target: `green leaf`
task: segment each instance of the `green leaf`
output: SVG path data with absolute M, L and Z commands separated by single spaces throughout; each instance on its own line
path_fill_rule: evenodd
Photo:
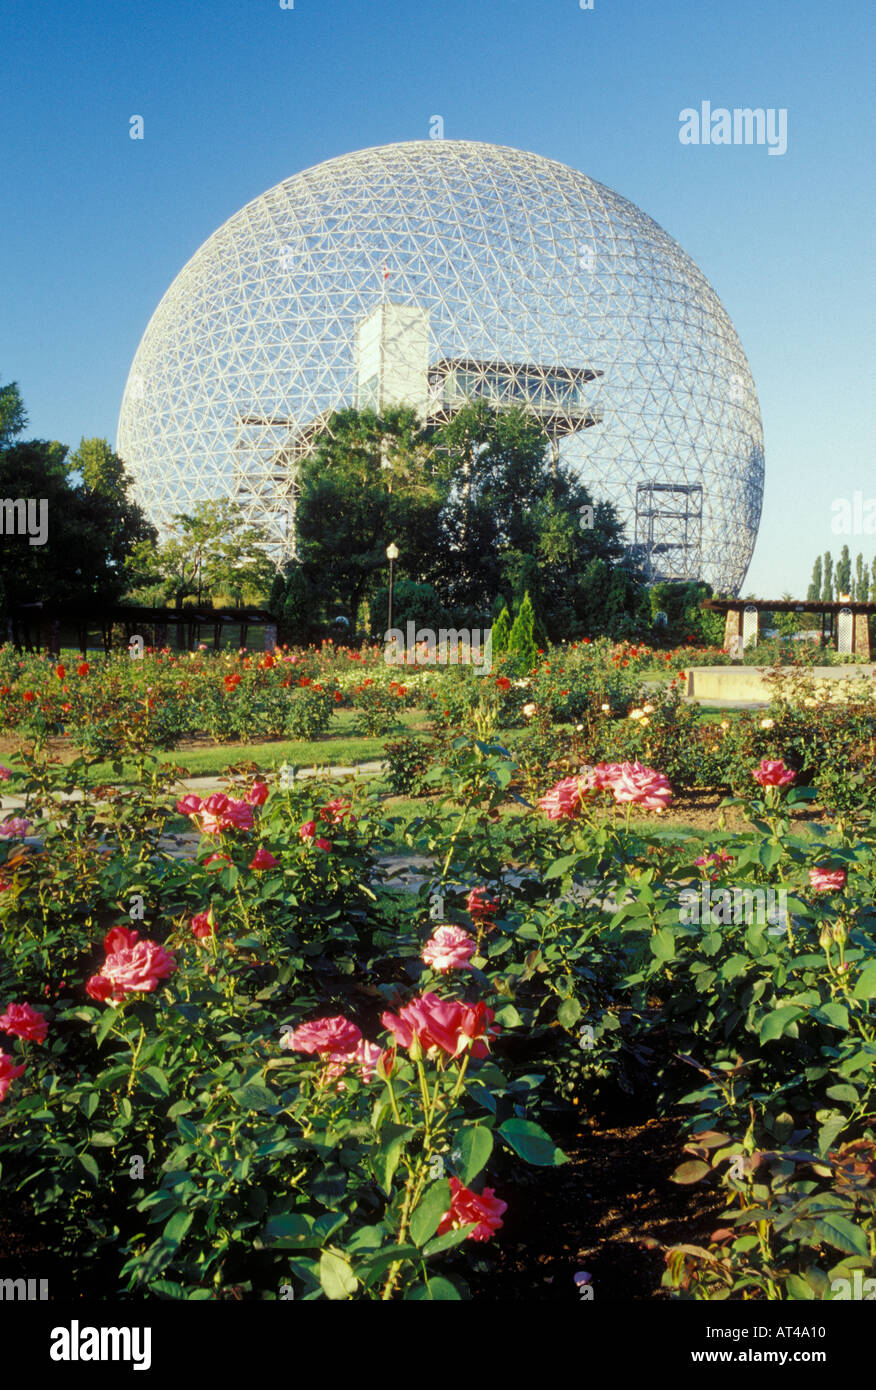
M 267 1086 L 263 1082 L 253 1081 L 231 1092 L 232 1097 L 241 1109 L 253 1111 L 266 1111 L 279 1104 L 277 1095 Z
M 803 1300 L 810 1301 L 815 1299 L 815 1292 L 806 1280 L 797 1274 L 792 1274 L 786 1281 L 786 1293 L 789 1300 Z
M 700 1160 L 696 1160 L 683 1163 L 677 1168 L 671 1176 L 671 1181 L 680 1184 L 691 1184 L 699 1181 L 711 1171 L 709 1164 Z
M 194 1219 L 194 1213 L 188 1212 L 184 1209 L 178 1209 L 170 1218 L 164 1228 L 163 1235 L 165 1239 L 173 1240 L 178 1243 L 183 1239 Z
M 460 1151 L 461 1161 L 456 1165 L 459 1176 L 464 1185 L 468 1185 L 481 1171 L 489 1159 L 493 1148 L 493 1135 L 491 1130 L 484 1126 L 473 1125 L 462 1128 L 455 1137 L 454 1148 Z
M 514 1005 L 510 1003 L 504 1006 L 496 1012 L 495 1021 L 501 1025 L 504 1029 L 519 1027 L 523 1025 L 523 1019 Z
M 405 1301 L 461 1301 L 461 1296 L 456 1288 L 448 1279 L 436 1276 L 428 1279 L 424 1285 L 419 1285 L 405 1295 Z
M 89 1091 L 84 1096 L 80 1104 L 80 1108 L 84 1116 L 89 1119 L 92 1117 L 99 1104 L 99 1097 L 95 1091 Z
M 818 1153 L 823 1156 L 827 1153 L 840 1133 L 845 1129 L 849 1122 L 847 1116 L 840 1114 L 833 1114 L 821 1126 L 818 1136 Z
M 876 963 L 872 963 L 865 968 L 858 981 L 853 992 L 853 997 L 857 999 L 868 999 L 876 997 Z
M 476 1228 L 473 1223 L 448 1231 L 432 1240 L 424 1247 L 421 1253 L 424 1258 L 428 1258 L 460 1244 L 470 1236 L 471 1232 Z
M 582 1014 L 582 1010 L 580 1002 L 577 999 L 571 998 L 562 1000 L 557 1012 L 557 1016 L 558 1020 L 563 1027 L 571 1030 Z
M 827 1097 L 838 1102 L 843 1102 L 854 1105 L 858 1103 L 858 1094 L 855 1088 L 847 1084 L 840 1084 L 829 1087 L 826 1091 Z
M 815 1220 L 815 1228 L 818 1234 L 835 1248 L 849 1254 L 860 1255 L 866 1258 L 869 1256 L 869 1243 L 865 1231 L 857 1227 L 847 1218 L 838 1214 L 832 1214 Z
M 847 1031 L 849 1027 L 848 1013 L 846 1007 L 835 1000 L 815 1008 L 810 1011 L 812 1017 L 833 1027 L 837 1027 Z
M 320 1237 L 314 1235 L 312 1230 L 313 1224 L 312 1220 L 302 1215 L 288 1213 L 270 1218 L 261 1234 L 254 1242 L 256 1248 L 273 1247 L 283 1249 L 301 1248 L 310 1245 L 319 1245 Z
M 787 1030 L 802 1014 L 803 1010 L 795 1006 L 783 1006 L 773 1010 L 765 1016 L 761 1023 L 759 1034 L 759 1038 L 762 1043 L 781 1038 Z
M 553 1142 L 541 1127 L 533 1122 L 515 1118 L 504 1122 L 499 1128 L 498 1132 L 516 1153 L 527 1162 L 537 1166 L 555 1166 L 569 1161 L 568 1156 L 555 1146 Z
M 389 1266 L 398 1261 L 409 1260 L 415 1261 L 419 1260 L 421 1253 L 415 1245 L 406 1243 L 402 1245 L 381 1248 L 367 1256 L 360 1268 L 360 1277 L 363 1284 L 367 1287 L 373 1284 L 384 1272 Z
M 99 1171 L 97 1163 L 93 1156 L 88 1153 L 76 1154 L 76 1159 L 80 1165 L 93 1181 L 97 1182 L 99 1179 Z
M 119 1017 L 121 1012 L 120 1008 L 110 1008 L 106 1010 L 97 1027 L 96 1034 L 96 1042 L 99 1047 Z
M 138 1075 L 139 1085 L 150 1094 L 164 1097 L 169 1095 L 169 1084 L 165 1074 L 159 1067 L 147 1066 Z
M 667 961 L 675 958 L 676 950 L 676 942 L 674 933 L 669 928 L 662 928 L 651 936 L 650 943 L 650 950 L 658 961 Z
M 574 854 L 565 856 L 553 861 L 548 867 L 543 876 L 543 881 L 549 881 L 562 876 L 571 870 L 579 858 L 579 854 Z
M 435 1233 L 443 1215 L 449 1211 L 451 1203 L 449 1180 L 439 1179 L 427 1188 L 412 1215 L 410 1222 L 410 1239 L 419 1247 L 424 1245 Z
M 414 1127 L 385 1122 L 381 1130 L 381 1143 L 372 1151 L 371 1158 L 372 1166 L 376 1179 L 385 1193 L 389 1195 L 394 1174 L 400 1160 L 402 1149 L 406 1141 L 414 1132 Z
M 346 1259 L 330 1251 L 324 1251 L 320 1257 L 319 1268 L 319 1280 L 327 1298 L 333 1301 L 347 1300 L 355 1291 L 359 1282 Z

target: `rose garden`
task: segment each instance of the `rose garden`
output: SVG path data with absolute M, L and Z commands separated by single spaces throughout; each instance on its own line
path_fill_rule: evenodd
M 683 1299 L 820 1300 L 838 1297 L 875 1274 L 876 821 L 875 706 L 868 678 L 817 687 L 804 661 L 774 677 L 768 708 L 710 712 L 682 698 L 688 667 L 728 660 L 695 644 L 667 651 L 604 639 L 548 646 L 526 669 L 500 655 L 487 675 L 465 666 L 387 666 L 381 648 L 301 647 L 262 652 L 146 651 L 80 659 L 0 650 L 5 819 L 0 826 L 0 1141 L 3 1274 L 39 1264 L 60 1296 L 225 1300 Z M 720 911 L 741 892 L 772 892 L 780 913 Z M 715 906 L 692 921 L 684 896 Z

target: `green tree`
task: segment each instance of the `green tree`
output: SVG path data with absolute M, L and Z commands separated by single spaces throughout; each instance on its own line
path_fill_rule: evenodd
M 229 597 L 237 606 L 246 601 L 263 602 L 270 588 L 276 570 L 265 550 L 266 536 L 259 528 L 246 524 L 242 510 L 228 499 L 200 501 L 190 515 L 176 514 L 171 532 L 157 550 L 151 545 L 138 545 L 132 553 L 128 568 L 132 596 L 143 602 L 145 589 L 155 601 L 182 606 L 185 599 L 194 595 L 200 601 Z
M 508 654 L 517 672 L 522 675 L 530 673 L 537 660 L 537 645 L 534 637 L 535 615 L 530 595 L 527 591 L 512 625 L 507 648 Z
M 841 555 L 836 567 L 835 578 L 835 586 L 837 597 L 843 593 L 851 593 L 852 564 L 848 545 L 844 544 Z
M 823 582 L 821 596 L 823 602 L 833 602 L 833 560 L 830 551 L 824 553 L 823 562 Z
M 503 605 L 502 609 L 492 625 L 492 652 L 497 655 L 505 652 L 508 648 L 512 623 L 508 607 Z
M 413 622 L 418 629 L 425 628 L 436 632 L 449 624 L 449 616 L 433 586 L 427 583 L 419 583 L 403 576 L 393 583 L 393 627 L 400 630 L 406 635 L 407 622 Z M 372 634 L 383 636 L 388 618 L 388 584 L 383 584 L 373 592 L 369 602 Z
M 134 547 L 152 542 L 156 534 L 136 505 L 129 501 L 123 490 L 118 496 L 107 496 L 72 478 L 65 446 L 53 441 L 17 441 L 0 448 L 0 496 L 44 501 L 47 529 L 45 544 L 31 545 L 25 536 L 9 537 L 0 548 L 0 581 L 8 608 L 31 602 L 67 602 L 80 605 L 84 616 L 98 615 L 102 608 L 120 599 L 126 583 L 125 563 Z
M 858 602 L 866 602 L 869 594 L 869 575 L 863 560 L 863 555 L 859 552 L 856 558 L 855 567 L 855 583 L 852 596 Z
M 27 416 L 17 383 L 13 382 L 0 386 L 0 449 L 6 448 L 17 436 L 23 432 L 27 424 Z
M 401 571 L 416 582 L 428 580 L 439 515 L 446 496 L 447 464 L 424 439 L 414 411 L 400 406 L 383 412 L 348 410 L 333 413 L 311 456 L 301 465 L 296 523 L 304 571 L 324 608 L 339 603 L 346 606 L 355 629 L 363 599 L 387 566 L 386 549 L 390 540 L 399 544 Z
M 274 577 L 267 606 L 278 622 L 278 635 L 280 642 L 295 645 L 306 645 L 314 627 L 313 614 L 313 598 L 310 585 L 299 561 L 293 559 Z
M 817 601 L 821 598 L 822 592 L 822 559 L 819 554 L 814 563 L 811 580 L 808 588 L 806 597 L 808 601 Z

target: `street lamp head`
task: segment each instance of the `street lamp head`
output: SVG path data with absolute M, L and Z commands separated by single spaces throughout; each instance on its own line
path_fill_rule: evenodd
M 398 548 L 393 541 L 387 548 L 386 551 L 387 558 L 392 561 L 396 560 L 400 554 Z

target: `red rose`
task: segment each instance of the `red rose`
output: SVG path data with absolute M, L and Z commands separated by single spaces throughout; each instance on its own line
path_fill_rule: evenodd
M 44 1043 L 47 1033 L 47 1023 L 45 1017 L 26 1003 L 21 1004 L 11 1003 L 4 1014 L 0 1016 L 0 1030 L 27 1041 Z
M 122 926 L 114 926 L 106 935 L 104 939 L 104 950 L 107 955 L 113 954 L 118 951 L 132 948 L 136 943 L 140 934 L 135 930 Z
M 257 780 L 253 784 L 246 796 L 246 801 L 253 806 L 260 806 L 264 804 L 269 797 L 270 793 L 268 786 L 264 783 Z
M 271 853 L 260 847 L 256 852 L 248 867 L 256 871 L 260 871 L 278 866 L 279 860 Z
M 381 1021 L 403 1047 L 410 1048 L 415 1037 L 425 1052 L 436 1049 L 454 1057 L 474 1042 L 473 1055 L 477 1057 L 487 1055 L 487 1045 L 482 1041 L 494 1017 L 494 1012 L 481 1002 L 472 1007 L 460 1001 L 439 999 L 436 995 L 427 992 L 401 1009 L 398 1016 L 385 1012 Z
M 794 782 L 797 773 L 786 767 L 781 759 L 771 760 L 764 758 L 756 769 L 752 769 L 752 775 L 762 787 L 773 786 L 784 786 Z
M 96 974 L 88 980 L 85 987 L 88 995 L 99 1002 L 103 1002 L 107 1000 L 112 991 L 112 985 L 110 981 L 101 974 Z
M 13 1066 L 11 1057 L 0 1051 L 0 1101 L 4 1101 L 12 1080 L 23 1074 L 25 1070 L 25 1065 Z
M 507 1208 L 507 1204 L 496 1198 L 494 1189 L 486 1187 L 478 1194 L 467 1188 L 455 1177 L 450 1177 L 451 1204 L 450 1211 L 444 1214 L 435 1234 L 442 1235 L 450 1230 L 472 1224 L 476 1227 L 467 1238 L 479 1241 L 486 1241 L 503 1225 L 501 1218 Z

